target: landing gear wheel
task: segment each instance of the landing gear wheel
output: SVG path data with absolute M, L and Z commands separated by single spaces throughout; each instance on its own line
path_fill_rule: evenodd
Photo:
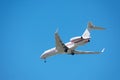
M 44 63 L 48 62 L 46 61 L 45 59 Z
M 47 62 L 45 58 L 44 61 L 45 64 Z
M 74 55 L 76 53 L 71 53 L 71 55 Z
M 64 52 L 67 52 L 68 50 L 69 49 L 65 49 Z
M 90 42 L 90 40 L 87 41 Z

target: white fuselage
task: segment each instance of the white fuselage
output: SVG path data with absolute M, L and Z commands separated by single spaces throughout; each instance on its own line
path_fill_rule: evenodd
M 45 51 L 40 57 L 40 58 L 45 60 L 47 57 L 52 56 L 56 54 L 63 54 L 63 53 L 75 55 L 73 54 L 88 54 L 88 53 L 90 54 L 93 53 L 91 54 L 96 53 L 101 53 L 99 52 L 83 51 L 81 52 L 74 49 L 77 47 L 83 45 L 89 42 L 90 42 L 90 37 L 91 39 L 90 32 L 92 30 L 104 30 L 105 28 L 95 26 L 90 22 L 89 22 L 87 27 L 82 35 L 83 36 L 80 36 L 74 37 L 70 39 L 70 42 L 64 44 L 60 38 L 57 31 L 55 33 L 55 37 L 56 47 Z M 103 49 L 101 52 L 102 52 L 105 50 Z
M 72 50 L 81 45 L 83 45 L 89 42 L 90 38 L 85 39 L 81 38 L 77 38 L 79 39 L 72 40 L 69 42 L 64 44 L 69 48 L 72 49 Z M 59 52 L 56 48 L 52 48 L 48 50 L 47 50 L 41 55 L 41 59 L 45 59 L 49 56 L 51 56 L 59 53 L 63 54 L 61 53 L 66 53 L 64 52 Z

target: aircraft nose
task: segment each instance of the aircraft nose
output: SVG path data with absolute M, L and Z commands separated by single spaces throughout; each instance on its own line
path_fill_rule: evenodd
M 46 57 L 45 56 L 46 52 L 45 52 L 41 54 L 40 59 L 45 59 Z

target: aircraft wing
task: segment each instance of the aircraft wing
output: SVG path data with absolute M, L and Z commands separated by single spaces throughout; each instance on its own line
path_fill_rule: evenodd
M 74 50 L 73 53 L 76 54 L 98 54 L 104 52 L 105 48 L 103 48 L 102 51 L 80 51 Z
M 58 34 L 58 32 L 55 32 L 55 38 L 56 44 L 56 48 L 58 51 L 59 52 L 66 52 L 68 49 L 68 47 L 63 43 Z

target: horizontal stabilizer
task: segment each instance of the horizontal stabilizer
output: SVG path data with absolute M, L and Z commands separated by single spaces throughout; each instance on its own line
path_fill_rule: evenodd
M 90 22 L 88 22 L 88 29 L 91 30 L 104 30 L 106 28 L 95 26 Z
M 90 22 L 88 22 L 88 25 L 82 36 L 84 38 L 91 38 L 90 33 L 91 30 L 104 30 L 106 28 L 98 27 L 99 26 L 95 26 Z

